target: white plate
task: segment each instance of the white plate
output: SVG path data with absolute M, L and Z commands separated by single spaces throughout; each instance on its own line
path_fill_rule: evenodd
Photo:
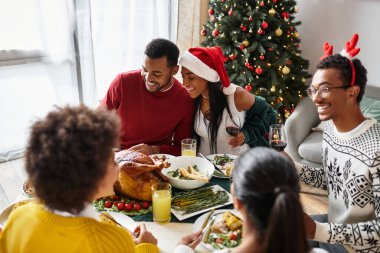
M 152 154 L 154 155 L 149 155 L 150 158 L 151 156 L 152 160 L 154 156 L 155 158 L 155 156 L 159 158 L 162 158 L 160 157 L 165 156 L 166 159 L 164 160 L 167 161 L 169 159 L 174 158 L 172 157 L 176 157 L 175 156 L 168 154 Z
M 223 171 L 224 171 L 222 166 L 219 165 L 215 165 L 215 161 L 214 158 L 216 155 L 219 156 L 227 155 L 230 158 L 234 160 L 235 160 L 239 157 L 238 156 L 230 154 L 213 154 L 206 157 L 217 167 Z M 229 176 L 227 175 L 223 175 L 225 176 L 220 175 L 218 171 L 215 171 L 213 176 L 219 178 L 229 178 Z
M 233 199 L 231 194 L 227 191 L 222 188 L 222 187 L 218 185 L 214 185 L 212 186 L 214 191 L 221 190 L 227 193 L 227 194 L 229 198 L 226 203 L 211 207 L 201 210 L 191 213 L 187 214 L 183 214 L 183 213 L 184 212 L 175 210 L 172 207 L 171 211 L 175 216 L 177 219 L 181 221 L 194 216 L 205 212 L 210 210 L 225 206 L 233 203 Z
M 241 217 L 240 213 L 238 211 L 231 209 L 221 209 L 219 210 L 215 210 L 213 214 L 214 216 L 215 214 L 216 218 L 214 224 L 222 219 L 222 214 L 227 211 L 228 211 L 236 215 L 237 216 Z M 203 224 L 205 220 L 208 216 L 210 212 L 207 212 L 198 218 L 193 225 L 193 232 L 197 232 L 197 231 L 201 230 Z M 214 248 L 209 244 L 203 242 L 203 237 L 202 240 L 200 244 L 204 247 L 212 251 L 218 250 Z
M 0 212 L 0 225 L 3 226 L 4 226 L 15 204 L 21 202 L 32 202 L 37 200 L 34 198 L 29 198 L 27 199 L 23 199 L 25 200 L 18 201 L 9 205 Z
M 116 212 L 112 212 L 106 212 L 109 214 L 121 225 L 126 228 L 130 231 L 132 232 L 135 230 L 136 226 L 136 224 L 134 220 L 128 216 L 127 216 L 124 214 Z

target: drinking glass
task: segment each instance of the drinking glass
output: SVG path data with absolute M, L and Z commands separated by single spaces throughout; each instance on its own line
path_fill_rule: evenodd
M 285 148 L 287 144 L 286 136 L 285 135 L 284 126 L 280 124 L 275 124 L 270 126 L 269 135 L 269 142 L 272 148 L 278 151 L 284 151 Z
M 183 139 L 181 142 L 181 155 L 184 156 L 191 156 L 195 157 L 196 155 L 196 149 L 197 143 L 195 139 Z
M 170 222 L 171 218 L 171 186 L 169 183 L 163 182 L 159 182 L 155 183 L 151 186 L 152 192 L 153 217 L 154 222 L 158 223 L 159 224 L 165 224 Z
M 235 136 L 240 132 L 241 124 L 240 118 L 237 116 L 227 115 L 225 122 L 226 132 L 231 136 Z M 234 147 L 230 150 L 233 151 L 230 153 L 234 154 L 238 154 L 239 152 L 239 147 Z

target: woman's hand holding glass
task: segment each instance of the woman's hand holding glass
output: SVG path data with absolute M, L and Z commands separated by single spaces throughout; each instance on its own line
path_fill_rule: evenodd
M 245 139 L 244 134 L 240 131 L 241 129 L 241 122 L 239 117 L 237 116 L 227 115 L 225 122 L 226 132 L 233 137 L 229 140 L 228 144 L 232 146 L 232 151 L 237 151 L 236 148 L 243 144 Z

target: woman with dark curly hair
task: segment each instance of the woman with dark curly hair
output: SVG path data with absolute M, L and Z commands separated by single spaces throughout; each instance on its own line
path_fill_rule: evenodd
M 99 222 L 99 214 L 93 209 L 91 202 L 97 198 L 113 194 L 113 186 L 118 174 L 118 167 L 114 161 L 113 147 L 117 147 L 119 135 L 119 121 L 117 115 L 101 109 L 92 110 L 83 105 L 76 107 L 63 107 L 49 113 L 46 118 L 38 121 L 32 127 L 29 142 L 26 151 L 26 170 L 37 195 L 43 204 L 32 204 L 18 207 L 10 216 L 0 238 L 0 252 L 128 252 L 158 252 L 156 238 L 141 225 L 138 229 L 140 233 L 138 238 L 133 239 L 132 234 L 125 229 L 112 225 Z

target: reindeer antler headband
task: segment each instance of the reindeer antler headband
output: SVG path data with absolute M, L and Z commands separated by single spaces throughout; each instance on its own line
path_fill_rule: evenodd
M 351 67 L 352 75 L 350 87 L 355 85 L 356 77 L 356 72 L 352 59 L 360 52 L 360 48 L 355 48 L 359 38 L 359 34 L 354 34 L 351 39 L 350 41 L 346 42 L 345 48 L 339 54 L 345 57 L 349 60 Z M 325 42 L 324 45 L 324 55 L 319 59 L 321 60 L 325 59 L 327 57 L 332 55 L 333 53 L 333 45 L 331 45 L 327 42 Z

